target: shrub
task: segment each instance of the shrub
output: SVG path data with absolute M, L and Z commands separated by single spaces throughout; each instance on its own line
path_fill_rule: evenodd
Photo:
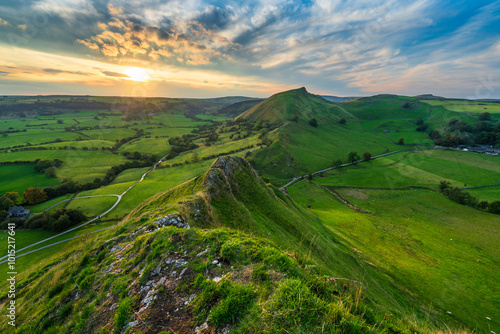
M 351 151 L 348 155 L 348 159 L 347 159 L 349 163 L 352 163 L 360 159 L 360 158 L 357 152 Z

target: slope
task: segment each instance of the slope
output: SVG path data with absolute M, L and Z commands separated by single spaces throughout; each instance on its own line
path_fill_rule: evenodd
M 279 123 L 294 119 L 308 121 L 313 118 L 317 118 L 318 121 L 337 120 L 345 116 L 343 111 L 338 109 L 330 102 L 319 96 L 308 93 L 306 89 L 304 87 L 297 89 L 283 92 L 276 94 L 265 100 L 241 114 L 238 118 L 254 121 L 267 121 Z
M 87 242 L 71 246 L 42 268 L 34 266 L 31 271 L 20 274 L 16 301 L 18 309 L 16 333 L 95 333 L 100 331 L 159 332 L 167 330 L 184 333 L 196 331 L 207 333 L 217 330 L 268 333 L 288 331 L 307 333 L 322 331 L 332 333 L 373 332 L 388 333 L 429 333 L 437 331 L 435 324 L 443 327 L 435 312 L 428 309 L 399 282 L 394 281 L 387 272 L 370 264 L 342 242 L 338 236 L 286 195 L 266 185 L 244 159 L 225 156 L 217 159 L 206 174 L 156 196 L 133 211 L 116 229 Z M 2 296 L 1 311 L 5 312 L 9 298 Z M 452 320 L 447 325 L 453 328 L 459 324 Z

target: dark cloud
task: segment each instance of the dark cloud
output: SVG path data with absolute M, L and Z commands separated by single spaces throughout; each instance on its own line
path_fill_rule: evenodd
M 107 76 L 111 77 L 115 77 L 130 78 L 128 75 L 122 73 L 109 71 L 100 71 Z
M 193 20 L 199 23 L 203 26 L 208 29 L 220 29 L 226 27 L 230 22 L 230 17 L 232 13 L 231 11 L 218 7 L 209 7 L 206 11 Z

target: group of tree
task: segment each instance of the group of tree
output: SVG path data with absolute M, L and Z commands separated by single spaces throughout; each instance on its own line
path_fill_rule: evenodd
M 88 218 L 80 210 L 72 209 L 68 209 L 62 208 L 50 213 L 44 212 L 35 214 L 30 217 L 24 222 L 23 227 L 26 229 L 41 229 L 59 232 L 78 224 L 86 220 Z
M 1 196 L 0 197 L 0 211 L 7 211 L 8 209 L 16 204 L 19 197 L 19 194 L 16 192 L 8 192 Z
M 132 140 L 140 137 L 145 134 L 143 129 L 138 129 L 134 135 L 132 136 L 131 136 L 117 140 L 115 144 L 111 149 L 112 152 L 116 152 L 120 146 L 121 147 L 124 144 Z
M 170 159 L 178 155 L 183 152 L 195 149 L 199 147 L 198 145 L 193 142 L 195 135 L 191 134 L 184 134 L 186 135 L 170 138 L 168 141 L 170 148 L 169 154 L 167 155 L 166 159 Z
M 460 144 L 469 145 L 473 144 L 490 145 L 497 146 L 495 145 L 500 145 L 500 122 L 495 122 L 491 119 L 491 115 L 486 112 L 479 115 L 479 121 L 473 124 L 470 124 L 464 121 L 456 119 L 452 119 L 450 120 L 446 129 L 448 132 L 443 136 L 434 130 L 429 132 L 429 137 L 435 141 L 436 145 L 449 146 L 456 146 Z
M 457 187 L 451 187 L 451 183 L 447 181 L 441 181 L 439 185 L 439 190 L 451 200 L 462 205 L 465 205 L 474 208 L 488 211 L 495 214 L 500 214 L 500 201 L 494 201 L 490 203 L 486 201 L 480 201 L 469 193 Z
M 44 173 L 46 176 L 51 177 L 56 177 L 56 174 L 57 168 L 61 167 L 63 163 L 63 161 L 59 159 L 50 160 L 46 159 L 48 160 L 36 160 L 36 163 L 34 167 L 34 171 L 40 173 Z

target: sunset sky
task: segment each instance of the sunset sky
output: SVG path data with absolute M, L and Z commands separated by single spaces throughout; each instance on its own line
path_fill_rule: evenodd
M 264 97 L 276 92 L 304 86 L 312 93 L 345 96 L 362 96 L 386 93 L 413 95 L 428 93 L 450 97 L 479 98 L 500 98 L 500 1 L 446 1 L 428 0 L 406 1 L 291 1 L 269 0 L 257 1 L 149 0 L 1 0 L 0 5 L 0 94 L 71 94 L 188 97 L 210 97 L 234 95 Z

